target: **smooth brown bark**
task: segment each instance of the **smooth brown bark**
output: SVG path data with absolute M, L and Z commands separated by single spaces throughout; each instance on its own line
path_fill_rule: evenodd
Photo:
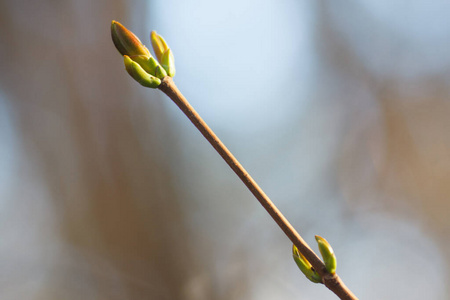
M 172 99 L 175 103 L 183 112 L 222 157 L 257 199 L 287 236 L 298 249 L 306 258 L 322 277 L 323 283 L 341 299 L 352 300 L 358 299 L 344 284 L 337 274 L 329 274 L 320 258 L 315 254 L 294 228 L 278 209 L 275 205 L 253 179 L 239 162 L 215 134 L 190 104 L 178 89 L 170 77 L 165 77 L 159 87 L 168 97 Z

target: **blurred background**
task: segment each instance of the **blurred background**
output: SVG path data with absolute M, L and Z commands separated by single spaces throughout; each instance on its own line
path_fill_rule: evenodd
M 149 31 L 156 30 L 165 37 L 174 52 L 177 66 L 175 81 L 187 98 L 313 248 L 315 233 L 328 239 L 337 254 L 339 276 L 360 299 L 449 299 L 450 234 L 450 1 L 412 1 L 250 0 L 246 1 L 168 0 L 124 0 L 0 1 L 0 299 L 69 300 L 179 299 L 183 300 L 286 299 L 337 299 L 326 287 L 310 283 L 297 268 L 291 256 L 291 244 L 250 193 L 181 112 L 162 92 L 142 88 L 128 76 L 110 38 L 110 20 L 120 21 L 149 45 Z

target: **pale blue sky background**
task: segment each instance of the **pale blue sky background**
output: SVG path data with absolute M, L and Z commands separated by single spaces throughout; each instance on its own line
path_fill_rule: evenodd
M 176 52 L 177 66 L 178 72 L 190 74 L 178 79 L 178 84 L 187 95 L 196 95 L 192 101 L 205 102 L 205 105 L 198 105 L 198 109 L 208 113 L 211 123 L 220 128 L 225 127 L 234 133 L 251 134 L 257 131 L 274 129 L 274 124 L 287 121 L 291 112 L 299 110 L 309 100 L 306 96 L 307 87 L 311 84 L 311 45 L 308 35 L 311 31 L 311 21 L 308 15 L 307 2 L 287 1 L 226 1 L 222 2 L 206 1 L 155 1 L 150 13 L 150 26 L 154 27 L 169 40 L 174 41 L 169 44 Z M 173 18 L 166 18 L 165 13 L 156 12 L 170 12 Z M 197 86 L 202 86 L 202 93 L 196 93 Z M 230 113 L 234 121 L 231 125 L 229 121 Z M 247 114 L 255 109 L 257 114 Z M 294 97 L 300 94 L 305 97 Z
M 176 82 L 194 106 L 225 142 L 251 171 L 256 171 L 258 181 L 270 195 L 278 195 L 274 200 L 296 225 L 296 218 L 309 220 L 306 210 L 319 206 L 330 221 L 327 225 L 318 223 L 312 218 L 313 229 L 302 233 L 313 246 L 312 235 L 320 232 L 341 240 L 335 244 L 340 264 L 339 273 L 361 299 L 444 299 L 446 270 L 441 266 L 442 256 L 432 239 L 428 239 L 413 211 L 410 218 L 395 218 L 386 213 L 361 210 L 360 215 L 345 221 L 345 201 L 333 186 L 333 178 L 321 183 L 312 181 L 316 177 L 324 178 L 322 172 L 330 153 L 336 144 L 340 125 L 344 121 L 338 116 L 343 112 L 330 113 L 331 119 L 320 119 L 324 114 L 318 114 L 310 128 L 300 128 L 299 120 L 311 113 L 320 91 L 326 89 L 318 71 L 324 66 L 315 46 L 317 29 L 314 11 L 317 4 L 313 1 L 177 1 L 157 0 L 151 8 L 149 25 L 164 36 L 175 53 L 177 68 Z M 340 1 L 329 1 L 335 30 L 342 32 L 367 68 L 378 76 L 399 76 L 411 80 L 447 70 L 450 63 L 449 47 L 450 28 L 449 24 L 450 2 L 406 1 L 353 1 L 356 7 L 366 11 L 371 17 L 364 27 L 354 26 L 364 17 L 346 10 L 350 5 L 340 8 Z M 267 275 L 278 284 L 270 284 L 264 279 L 254 285 L 253 299 L 282 299 L 301 294 L 307 299 L 334 299 L 327 291 L 302 280 L 302 275 L 291 268 L 292 261 L 278 261 L 282 266 Z M 186 165 L 185 187 L 201 184 L 188 176 L 194 167 L 199 148 L 191 140 L 193 131 L 170 102 L 168 109 L 174 122 L 179 122 L 186 158 L 195 161 Z M 321 199 L 307 199 L 311 186 L 324 185 Z M 191 198 L 207 198 L 202 189 L 191 191 Z M 222 199 L 210 199 L 218 209 L 213 214 L 227 209 L 220 204 Z M 193 215 L 200 225 L 215 219 L 202 219 L 203 214 Z M 221 243 L 215 237 L 216 231 L 210 231 L 212 243 Z M 353 272 L 355 267 L 370 270 L 366 273 Z M 295 203 L 301 203 L 303 209 L 290 210 Z M 291 276 L 299 276 L 298 284 L 290 283 Z M 360 100 L 371 104 L 372 95 Z M 235 243 L 249 242 L 248 236 Z M 297 158 L 300 150 L 307 157 Z M 259 210 L 253 218 L 262 218 Z M 370 200 L 366 205 L 376 207 Z M 328 127 L 329 131 L 317 136 Z M 284 141 L 281 148 L 278 140 Z

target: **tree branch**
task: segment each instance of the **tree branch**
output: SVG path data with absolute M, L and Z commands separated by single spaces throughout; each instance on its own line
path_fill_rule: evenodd
M 344 284 L 337 274 L 332 274 L 328 273 L 323 263 L 320 259 L 311 249 L 294 228 L 278 209 L 270 199 L 258 185 L 233 155 L 220 140 L 189 103 L 185 97 L 183 96 L 174 83 L 171 77 L 164 77 L 158 88 L 170 97 L 222 157 L 252 193 L 286 235 L 311 264 L 321 276 L 323 283 L 341 299 L 354 300 L 358 299 Z

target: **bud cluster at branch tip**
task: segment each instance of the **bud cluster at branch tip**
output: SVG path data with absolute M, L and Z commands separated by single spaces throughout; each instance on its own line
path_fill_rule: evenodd
M 124 58 L 125 67 L 130 76 L 143 86 L 151 88 L 157 88 L 161 83 L 161 79 L 167 76 L 173 77 L 175 74 L 175 67 L 173 54 L 164 39 L 154 31 L 151 34 L 151 40 L 153 48 L 155 52 L 156 60 L 151 54 L 145 45 L 142 44 L 138 37 L 117 21 L 112 21 L 111 26 L 111 34 L 113 42 L 118 51 Z

